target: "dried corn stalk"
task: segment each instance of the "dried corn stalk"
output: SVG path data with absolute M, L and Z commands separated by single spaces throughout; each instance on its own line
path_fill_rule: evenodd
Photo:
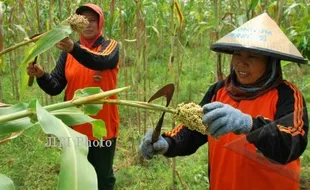
M 192 130 L 195 130 L 203 134 L 208 134 L 206 126 L 203 125 L 202 120 L 203 112 L 202 107 L 192 102 L 187 104 L 182 103 L 178 105 L 176 109 L 176 113 L 174 115 L 175 119 L 180 122 L 184 124 L 187 127 Z
M 0 102 L 0 107 L 9 107 L 11 105 L 7 104 Z
M 80 33 L 81 32 L 89 25 L 89 23 L 86 17 L 82 15 L 74 14 L 73 14 L 64 21 L 64 24 L 70 24 L 72 29 L 73 30 Z

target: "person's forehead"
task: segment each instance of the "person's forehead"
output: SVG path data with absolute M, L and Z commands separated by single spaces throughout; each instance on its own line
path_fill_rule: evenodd
M 96 17 L 97 19 L 98 15 L 98 14 L 93 11 L 87 10 L 84 11 L 80 14 L 88 17 Z

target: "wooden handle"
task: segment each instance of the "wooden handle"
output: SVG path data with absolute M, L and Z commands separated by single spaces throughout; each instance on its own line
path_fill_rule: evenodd
M 34 77 L 32 76 L 30 76 L 28 80 L 28 86 L 31 87 L 33 85 L 34 81 Z
M 33 84 L 34 82 L 34 77 L 32 76 L 30 76 L 28 80 L 28 85 L 30 88 Z M 32 65 L 36 64 L 37 60 L 37 56 L 38 57 L 37 55 L 32 63 Z
M 164 118 L 165 112 L 163 112 L 161 117 L 158 122 L 152 134 L 152 143 L 154 143 L 158 141 L 160 135 L 163 122 Z

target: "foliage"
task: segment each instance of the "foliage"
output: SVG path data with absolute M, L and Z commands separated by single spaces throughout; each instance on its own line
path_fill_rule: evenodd
M 41 107 L 38 103 L 30 103 L 28 108 L 33 109 L 33 113 L 37 113 L 36 117 L 38 121 L 34 123 L 28 117 L 27 121 L 33 123 L 32 126 L 39 124 L 47 134 L 52 134 L 56 136 L 60 139 L 64 138 L 63 151 L 61 166 L 61 169 L 58 188 L 66 188 L 71 187 L 74 189 L 85 189 L 85 187 L 96 187 L 98 183 L 92 179 L 96 179 L 96 175 L 95 171 L 91 165 L 87 160 L 87 156 L 88 150 L 87 146 L 82 146 L 78 144 L 78 139 L 86 139 L 86 137 L 76 132 L 67 126 L 61 121 Z M 7 128 L 16 125 L 13 123 L 9 123 Z M 86 175 L 83 175 L 85 170 L 88 171 Z M 2 118 L 6 115 L 1 114 Z M 66 138 L 70 144 L 66 144 L 67 143 Z M 91 179 L 88 181 L 84 180 L 86 179 Z M 2 125 L 1 128 L 7 125 Z M 27 122 L 26 119 L 22 121 Z M 9 107 L 4 109 L 10 109 Z M 21 127 L 25 125 L 19 125 Z M 1 133 L 2 135 L 7 133 Z
M 112 1 L 92 0 L 102 7 L 105 15 L 105 36 L 116 39 L 121 45 L 121 64 L 118 81 L 119 86 L 133 85 L 128 93 L 119 95 L 119 99 L 137 100 L 138 95 L 144 94 L 146 98 L 151 96 L 155 90 L 168 83 L 174 82 L 177 87 L 172 103 L 191 102 L 199 103 L 208 87 L 216 81 L 216 54 L 211 52 L 209 46 L 216 40 L 215 29 L 219 28 L 219 38 L 239 26 L 249 18 L 259 14 L 266 10 L 273 19 L 277 20 L 279 1 L 272 0 L 266 1 L 257 0 L 245 1 L 238 0 L 234 1 L 182 0 L 178 1 L 184 18 L 181 28 L 175 13 L 173 24 L 176 30 L 170 31 L 170 20 L 171 12 L 170 1 L 160 0 L 156 1 L 148 0 L 141 0 L 141 14 L 145 27 L 147 37 L 143 45 L 146 57 L 147 68 L 138 68 L 137 59 L 137 11 L 135 1 L 124 0 L 116 2 L 114 12 L 110 6 Z M 206 146 L 202 147 L 193 155 L 177 159 L 177 171 L 180 177 L 172 180 L 172 160 L 159 157 L 149 162 L 140 163 L 137 149 L 144 132 L 155 125 L 160 114 L 152 112 L 119 106 L 121 120 L 120 135 L 118 141 L 115 165 L 117 189 L 170 189 L 174 183 L 178 189 L 206 189 L 207 183 L 207 165 Z M 25 189 L 56 188 L 59 173 L 60 153 L 59 149 L 48 149 L 43 146 L 46 136 L 39 128 L 29 128 L 18 138 L 11 141 L 5 146 L 0 146 L 0 171 L 14 180 L 16 188 Z M 56 26 L 73 12 L 77 6 L 87 2 L 86 0 L 71 1 L 67 0 L 58 0 L 50 1 L 46 0 L 34 1 L 26 0 L 20 1 L 4 0 L 5 8 L 4 18 L 5 46 L 9 47 L 29 36 L 52 28 Z M 290 0 L 284 2 L 284 9 L 281 21 L 281 28 L 296 45 L 305 57 L 309 57 L 309 2 L 300 0 L 296 1 Z M 4 85 L 0 93 L 6 103 L 16 103 L 14 86 L 12 78 L 13 71 L 18 69 L 13 64 L 20 64 L 24 58 L 25 53 L 23 48 L 20 52 L 15 52 L 5 57 L 2 66 L 5 70 L 0 77 Z M 283 69 L 285 78 L 295 83 L 302 91 L 307 103 L 310 103 L 310 84 L 309 69 L 306 65 L 300 68 L 294 64 L 286 64 Z M 28 88 L 23 101 L 29 101 L 35 97 L 40 98 L 40 104 L 45 105 L 49 102 L 59 102 L 63 100 L 63 94 L 52 98 L 46 97 L 36 84 L 32 88 Z M 52 63 L 51 67 L 45 69 L 50 72 L 60 52 L 54 48 L 38 60 L 46 68 L 48 63 Z M 302 156 L 302 175 L 310 182 L 309 147 Z M 230 56 L 222 56 L 224 75 L 229 73 Z M 167 115 L 165 120 L 164 131 L 171 129 L 172 119 Z M 219 26 L 216 27 L 215 2 L 219 2 Z M 167 65 L 170 53 L 174 53 L 174 65 Z M 174 47 L 174 52 L 169 51 L 172 44 L 171 38 L 175 38 Z M 20 75 L 25 73 L 21 70 L 15 78 L 21 83 Z M 143 74 L 140 78 L 136 75 L 141 69 Z M 147 88 L 141 92 L 136 89 L 143 89 L 144 81 Z M 71 34 L 72 39 L 77 40 L 78 35 Z M 146 127 L 142 130 L 138 129 L 140 125 Z M 122 24 L 118 17 L 122 14 Z M 68 109 L 70 113 L 77 111 Z M 144 125 L 143 119 L 147 121 Z
M 88 151 L 88 141 L 86 136 L 75 131 L 67 126 L 64 122 L 70 123 L 72 125 L 89 122 L 95 123 L 93 125 L 94 131 L 100 133 L 94 135 L 100 139 L 106 134 L 105 130 L 100 130 L 95 128 L 104 128 L 103 121 L 99 122 L 84 114 L 97 114 L 102 107 L 103 106 L 90 104 L 82 107 L 85 113 L 75 109 L 68 110 L 68 108 L 78 106 L 108 97 L 121 91 L 127 88 L 113 90 L 104 92 L 99 88 L 88 88 L 79 90 L 76 92 L 72 101 L 46 106 L 45 109 L 39 104 L 37 100 L 32 100 L 29 104 L 21 103 L 5 108 L 0 108 L 0 120 L 1 124 L 0 131 L 0 135 L 6 135 L 18 131 L 27 129 L 31 127 L 39 125 L 46 134 L 50 134 L 56 136 L 60 141 L 60 146 L 62 147 L 61 164 L 61 168 L 59 176 L 58 189 L 85 189 L 89 188 L 93 189 L 97 188 L 97 182 L 96 173 L 94 169 L 87 159 Z M 11 181 L 4 180 L 5 177 L 1 175 L 0 186 L 8 186 Z M 46 110 L 53 111 L 57 110 L 55 115 L 63 118 L 63 121 L 53 115 L 54 112 L 49 112 Z M 49 142 L 48 146 L 53 146 L 55 142 Z M 72 113 L 69 111 L 75 111 Z
M 15 188 L 13 183 L 11 179 L 10 179 L 6 176 L 2 174 L 0 174 L 0 188 L 3 190 L 14 190 Z

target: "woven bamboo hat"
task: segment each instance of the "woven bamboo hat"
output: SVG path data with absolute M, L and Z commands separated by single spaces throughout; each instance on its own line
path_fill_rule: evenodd
M 211 50 L 218 52 L 226 53 L 231 54 L 236 50 L 242 51 L 242 50 L 261 54 L 277 58 L 283 60 L 295 62 L 300 63 L 305 63 L 307 62 L 295 46 L 287 37 L 281 30 L 275 22 L 269 17 L 267 13 L 264 13 L 250 20 L 231 32 L 226 35 L 219 40 L 211 46 Z

